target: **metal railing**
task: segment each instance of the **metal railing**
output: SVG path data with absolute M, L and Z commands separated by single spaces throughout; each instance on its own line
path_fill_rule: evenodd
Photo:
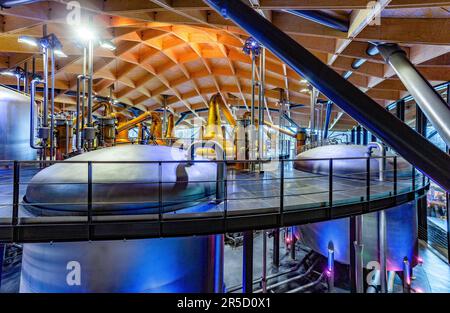
M 95 239 L 94 226 L 103 223 L 124 223 L 136 221 L 150 221 L 157 226 L 158 231 L 149 233 L 148 237 L 164 236 L 168 230 L 164 226 L 175 221 L 193 223 L 189 229 L 174 234 L 195 234 L 231 231 L 238 229 L 254 229 L 271 228 L 277 225 L 282 226 L 299 221 L 291 218 L 297 213 L 302 214 L 311 213 L 315 210 L 325 212 L 323 216 L 312 215 L 304 217 L 304 223 L 370 212 L 379 209 L 385 208 L 386 204 L 378 205 L 379 200 L 392 199 L 391 206 L 415 198 L 417 191 L 427 187 L 430 181 L 412 166 L 400 167 L 396 156 L 380 157 L 367 157 L 339 158 L 322 158 L 295 160 L 274 160 L 264 165 L 266 169 L 264 174 L 235 171 L 229 167 L 226 175 L 221 175 L 222 166 L 216 166 L 218 172 L 216 177 L 222 177 L 222 181 L 212 180 L 166 180 L 164 173 L 168 164 L 183 164 L 187 166 L 204 163 L 227 164 L 227 160 L 137 161 L 0 161 L 0 216 L 0 241 L 18 241 L 21 237 L 18 232 L 41 224 L 47 227 L 79 224 L 87 227 L 88 232 L 85 240 Z M 73 203 L 69 201 L 42 203 L 28 203 L 21 199 L 26 188 L 36 185 L 72 185 L 85 185 L 85 201 Z M 99 182 L 95 175 L 95 169 L 109 165 L 119 166 L 124 165 L 149 166 L 158 173 L 158 179 L 141 182 L 126 181 L 108 182 Z M 87 168 L 87 176 L 78 181 L 42 183 L 31 182 L 30 177 L 49 165 L 61 163 L 68 164 L 85 164 Z M 116 185 L 126 189 L 129 184 L 133 188 L 143 184 L 143 192 L 150 190 L 158 192 L 145 200 L 109 201 L 96 201 L 99 195 L 96 189 L 102 186 L 104 191 Z M 191 201 L 184 199 L 182 193 L 178 198 L 164 187 L 176 184 L 208 185 L 223 186 L 220 193 L 211 192 Z M 390 162 L 391 166 L 384 171 L 384 181 L 379 180 L 380 175 L 371 171 L 371 161 L 380 158 Z M 336 170 L 344 162 L 365 163 L 365 170 L 344 173 Z M 314 173 L 294 170 L 295 162 L 320 164 L 323 169 Z M 148 210 L 99 210 L 98 207 L 114 207 L 123 205 L 148 206 Z M 215 221 L 207 226 L 208 230 L 203 231 L 193 225 L 202 220 Z M 43 216 L 38 213 L 28 208 L 41 207 L 50 207 Z M 232 164 L 248 164 L 261 162 L 246 160 L 238 161 L 234 160 Z M 398 195 L 413 194 L 412 198 L 397 200 Z M 3 233 L 1 228 L 14 230 L 12 234 Z M 347 206 L 354 206 L 353 211 L 339 209 Z M 145 231 L 138 236 L 147 237 Z M 82 209 L 69 209 L 78 206 Z M 236 222 L 241 217 L 241 223 Z M 117 235 L 121 238 L 119 229 Z

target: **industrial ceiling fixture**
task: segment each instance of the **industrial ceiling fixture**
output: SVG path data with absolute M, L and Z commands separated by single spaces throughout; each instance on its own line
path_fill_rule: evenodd
M 25 70 L 20 67 L 17 67 L 13 69 L 8 69 L 0 71 L 0 75 L 14 77 L 16 77 L 17 81 L 17 90 L 20 91 L 20 82 L 23 78 L 24 82 L 27 74 Z M 26 86 L 24 86 L 24 89 L 26 89 Z
M 60 57 L 67 57 L 67 56 L 62 50 L 63 47 L 60 41 L 56 36 L 55 34 L 50 34 L 41 38 L 37 38 L 29 36 L 19 36 L 18 38 L 18 42 L 20 43 L 24 43 L 34 47 L 39 47 L 42 49 L 51 49 L 55 55 L 56 55 Z

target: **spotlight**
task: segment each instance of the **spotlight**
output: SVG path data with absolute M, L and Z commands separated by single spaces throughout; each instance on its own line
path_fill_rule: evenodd
M 59 49 L 55 49 L 54 51 L 55 55 L 57 55 L 59 57 L 66 58 L 67 56 L 63 51 Z
M 99 44 L 102 48 L 107 49 L 111 51 L 113 51 L 117 48 L 116 47 L 113 42 L 112 42 L 108 40 L 101 40 L 100 39 Z
M 80 39 L 84 41 L 88 41 L 93 40 L 97 38 L 97 36 L 96 32 L 92 29 L 85 26 L 83 26 L 77 29 L 77 34 Z
M 352 71 L 348 71 L 344 73 L 343 76 L 344 79 L 348 79 L 353 73 Z
M 31 46 L 37 47 L 39 43 L 39 40 L 33 37 L 29 36 L 19 36 L 18 38 L 18 42 L 21 43 L 25 43 Z
M 361 67 L 367 60 L 362 58 L 361 59 L 357 59 L 353 61 L 352 65 L 351 65 L 353 69 L 357 69 Z
M 300 83 L 304 84 L 308 84 L 308 80 L 304 79 L 301 79 Z
M 308 93 L 311 91 L 307 88 L 303 88 L 299 91 L 301 92 L 304 93 Z
M 258 41 L 252 37 L 249 37 L 245 42 L 243 48 L 243 52 L 248 55 L 253 54 L 254 56 L 258 56 L 259 55 L 261 51 L 261 47 Z
M 0 74 L 0 75 L 13 77 L 17 77 L 17 73 L 15 71 L 9 70 L 3 70 L 5 71 L 1 71 Z

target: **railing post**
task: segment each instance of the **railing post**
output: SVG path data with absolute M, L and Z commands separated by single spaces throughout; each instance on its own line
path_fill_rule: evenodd
M 283 215 L 284 213 L 284 161 L 282 158 L 280 161 L 281 165 L 280 178 L 280 226 L 282 226 L 284 221 Z
M 88 239 L 91 240 L 92 234 L 92 200 L 93 196 L 92 177 L 92 161 L 88 161 Z
M 227 176 L 225 172 L 223 186 L 224 186 L 223 199 L 224 207 L 224 232 L 228 231 L 227 230 L 227 220 L 228 206 L 227 199 L 228 195 L 227 191 L 228 189 L 228 185 Z
M 331 157 L 329 160 L 329 203 L 328 218 L 331 218 L 332 213 L 333 201 L 333 160 Z
M 13 242 L 16 242 L 18 238 L 17 226 L 19 221 L 18 217 L 19 213 L 19 202 L 20 180 L 20 164 L 18 161 L 14 161 L 13 166 L 13 203 L 12 214 L 13 238 Z
M 368 212 L 370 205 L 370 191 L 371 193 L 370 186 L 370 180 L 371 176 L 370 167 L 370 163 L 371 159 L 369 155 L 366 160 L 366 197 L 367 205 L 366 207 Z
M 394 174 L 393 172 L 394 178 L 393 176 L 394 183 L 394 187 L 393 185 L 394 191 L 394 195 L 397 195 L 397 156 L 394 156 Z
M 162 224 L 163 204 L 163 200 L 162 171 L 162 161 L 158 162 L 158 212 L 159 232 L 160 237 L 162 234 Z
M 416 181 L 416 170 L 414 166 L 412 164 L 412 190 L 410 191 L 414 191 L 416 188 L 415 189 Z

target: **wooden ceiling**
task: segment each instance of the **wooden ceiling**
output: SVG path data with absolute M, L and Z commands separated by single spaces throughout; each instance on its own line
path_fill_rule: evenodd
M 228 105 L 242 107 L 237 112 L 238 117 L 250 106 L 251 92 L 251 58 L 242 52 L 242 44 L 249 35 L 230 21 L 223 18 L 200 0 L 80 0 L 82 7 L 81 17 L 84 22 L 91 15 L 99 38 L 112 40 L 118 48 L 114 52 L 96 47 L 94 62 L 94 90 L 97 95 L 109 96 L 112 88 L 113 97 L 128 106 L 146 110 L 153 110 L 161 107 L 163 95 L 169 95 L 168 102 L 172 111 L 178 113 L 193 111 L 192 116 L 204 116 L 206 112 L 194 112 L 208 107 L 208 99 L 213 94 L 219 92 Z M 382 9 L 380 25 L 369 25 L 371 11 L 366 9 L 368 0 L 283 0 L 244 0 L 319 58 L 340 73 L 351 70 L 355 73 L 348 79 L 383 106 L 408 94 L 406 89 L 389 66 L 379 56 L 369 57 L 365 52 L 368 41 L 397 42 L 405 49 L 411 61 L 432 84 L 450 81 L 450 1 L 436 0 L 379 0 Z M 58 91 L 56 100 L 62 109 L 71 110 L 75 100 L 69 91 L 76 88 L 76 77 L 82 71 L 82 49 L 77 46 L 76 29 L 65 22 L 69 12 L 64 1 L 56 0 L 39 2 L 1 10 L 2 28 L 0 32 L 0 68 L 11 68 L 21 65 L 38 53 L 37 49 L 16 42 L 19 35 L 42 36 L 42 25 L 47 24 L 48 33 L 55 33 L 62 42 L 67 58 L 57 59 L 55 87 Z M 278 109 L 279 88 L 286 89 L 289 101 L 306 105 L 291 109 L 292 118 L 306 128 L 309 122 L 309 95 L 305 81 L 268 51 L 266 67 L 266 102 L 269 108 Z M 321 10 L 349 21 L 350 28 L 348 33 L 338 31 L 281 11 L 285 9 Z M 334 129 L 349 129 L 355 122 L 336 107 L 332 115 Z M 361 58 L 369 60 L 356 70 L 351 68 L 352 61 Z M 14 79 L 2 76 L 0 83 L 14 85 Z M 277 113 L 272 111 L 268 117 L 277 122 Z M 42 71 L 42 62 L 38 59 L 37 71 Z

